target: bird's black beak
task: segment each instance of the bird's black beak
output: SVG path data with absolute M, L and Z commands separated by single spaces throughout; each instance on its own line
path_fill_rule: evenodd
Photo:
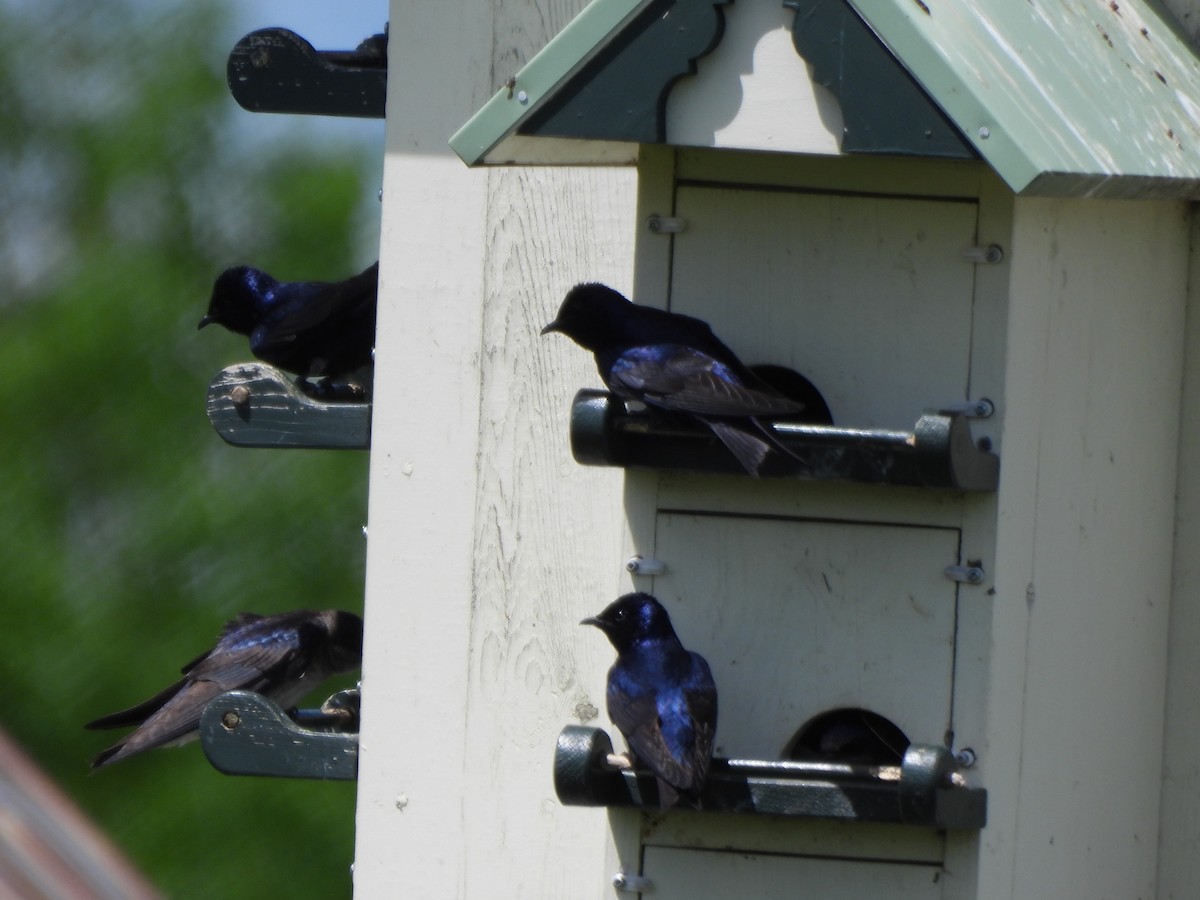
M 216 321 L 211 315 L 205 314 L 198 323 L 197 330 L 202 329 L 208 325 Z
M 596 617 L 588 617 L 580 621 L 579 625 L 591 625 L 599 628 L 604 629 L 604 623 Z
M 545 335 L 549 333 L 560 331 L 560 325 L 558 320 L 554 320 L 543 328 L 540 333 L 541 335 Z

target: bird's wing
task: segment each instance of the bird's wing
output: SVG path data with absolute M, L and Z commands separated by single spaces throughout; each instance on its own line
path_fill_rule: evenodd
M 662 703 L 651 694 L 634 696 L 619 691 L 617 697 L 611 689 L 608 696 L 609 715 L 625 737 L 636 758 L 643 763 L 659 778 L 682 791 L 695 792 L 703 779 L 697 780 L 692 747 L 695 736 L 691 718 L 686 712 L 681 695 Z
M 259 690 L 265 685 L 282 679 L 297 678 L 303 674 L 306 661 L 304 650 L 308 638 L 304 626 L 294 627 L 288 624 L 264 621 L 260 627 L 248 629 L 240 633 L 228 632 L 215 649 L 197 662 L 187 673 L 189 681 L 203 681 L 212 683 L 222 690 Z
M 203 711 L 210 701 L 223 692 L 220 687 L 210 682 L 186 682 L 163 706 L 148 717 L 140 727 L 121 741 L 102 752 L 94 759 L 92 765 L 96 768 L 119 761 L 135 754 L 159 747 L 171 745 L 191 738 L 197 729 Z
M 679 345 L 654 345 L 631 348 L 618 356 L 609 370 L 609 387 L 617 393 L 633 397 L 664 409 L 714 416 L 760 416 L 783 415 L 798 412 L 803 405 L 770 391 L 747 386 L 731 368 L 702 352 Z
M 85 725 L 85 729 L 98 730 L 139 725 L 170 701 L 186 684 L 186 679 L 181 679 L 152 697 L 134 706 L 94 720 Z
M 685 695 L 687 707 L 695 732 L 695 739 L 691 747 L 691 766 L 696 775 L 696 786 L 693 790 L 699 790 L 707 776 L 712 754 L 717 721 L 717 691 L 707 662 L 697 653 L 691 651 L 690 655 L 693 666 L 693 675 Z
M 377 263 L 356 277 L 338 283 L 298 283 L 280 286 L 280 298 L 251 335 L 251 346 L 254 354 L 266 357 L 281 350 L 294 349 L 297 344 L 319 339 L 330 330 L 340 328 L 357 319 L 373 320 L 377 294 Z

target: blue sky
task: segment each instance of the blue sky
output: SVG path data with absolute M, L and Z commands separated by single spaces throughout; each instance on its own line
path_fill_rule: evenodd
M 381 32 L 388 18 L 388 3 L 384 0 L 269 0 L 243 0 L 235 5 L 240 32 L 244 33 L 263 27 L 282 26 L 301 34 L 320 50 L 350 50 L 368 35 Z
M 245 34 L 264 27 L 284 27 L 304 37 L 318 50 L 352 50 L 366 37 L 383 31 L 389 14 L 387 0 L 249 0 L 242 0 L 232 5 L 237 19 L 229 40 L 229 49 Z M 289 134 L 302 135 L 305 140 L 360 141 L 377 150 L 382 158 L 384 127 L 382 120 L 345 119 L 326 117 L 309 117 L 245 113 L 239 117 L 238 127 L 252 130 L 260 139 L 274 140 Z

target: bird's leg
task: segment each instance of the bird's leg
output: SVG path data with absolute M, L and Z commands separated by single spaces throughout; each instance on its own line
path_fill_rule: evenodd
M 326 376 L 315 384 L 308 382 L 305 377 L 301 377 L 296 380 L 296 385 L 309 396 L 327 402 L 335 401 L 354 402 L 363 402 L 366 398 L 366 391 L 361 385 L 353 381 L 338 381 L 332 376 Z
M 295 386 L 302 392 L 308 396 L 315 397 L 319 397 L 319 389 L 307 380 L 307 376 L 298 376 L 294 382 Z

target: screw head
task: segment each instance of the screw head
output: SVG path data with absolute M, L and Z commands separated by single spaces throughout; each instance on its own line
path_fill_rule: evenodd
M 221 718 L 221 724 L 226 730 L 231 731 L 235 730 L 240 725 L 240 715 L 234 710 L 224 712 Z

